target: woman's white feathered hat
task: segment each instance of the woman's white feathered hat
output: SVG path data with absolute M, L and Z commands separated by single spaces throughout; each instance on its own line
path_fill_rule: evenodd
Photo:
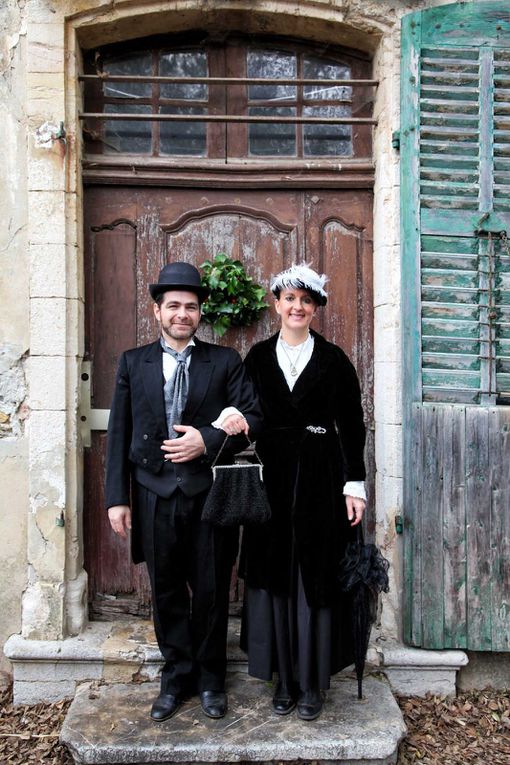
M 291 288 L 296 289 L 303 289 L 309 292 L 318 305 L 326 305 L 327 301 L 327 292 L 323 289 L 328 279 L 325 274 L 319 274 L 309 267 L 305 262 L 301 264 L 293 264 L 290 268 L 279 273 L 272 280 L 270 286 L 271 292 L 278 298 L 282 290 Z

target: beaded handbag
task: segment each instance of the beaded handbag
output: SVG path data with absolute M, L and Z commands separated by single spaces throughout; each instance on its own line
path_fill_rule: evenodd
M 265 523 L 271 518 L 271 511 L 263 479 L 263 464 L 255 449 L 252 450 L 259 464 L 248 463 L 220 466 L 216 464 L 229 436 L 226 437 L 212 465 L 213 477 L 213 483 L 206 499 L 201 517 L 203 521 L 207 521 L 218 526 L 230 526 Z M 251 448 L 251 441 L 246 437 Z

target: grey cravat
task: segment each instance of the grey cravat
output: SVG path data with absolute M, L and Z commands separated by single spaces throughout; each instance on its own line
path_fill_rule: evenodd
M 164 352 L 168 353 L 175 358 L 177 365 L 175 370 L 171 377 L 166 381 L 164 388 L 165 409 L 169 438 L 176 438 L 179 434 L 173 430 L 173 424 L 181 424 L 182 413 L 186 404 L 188 388 L 188 382 L 189 376 L 186 361 L 192 350 L 192 346 L 188 346 L 180 353 L 167 346 L 161 337 L 161 345 Z

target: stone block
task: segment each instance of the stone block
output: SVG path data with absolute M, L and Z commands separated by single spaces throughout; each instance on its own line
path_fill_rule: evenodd
M 63 586 L 41 582 L 30 583 L 23 596 L 22 605 L 22 634 L 24 638 L 40 640 L 54 640 L 61 639 L 63 635 Z
M 30 303 L 31 351 L 35 356 L 65 356 L 67 348 L 67 328 L 66 324 L 67 318 L 67 301 L 63 298 L 32 298 Z
M 374 307 L 375 349 L 375 361 L 394 361 L 399 364 L 401 363 L 401 324 L 400 307 L 389 304 Z
M 464 652 L 456 650 L 448 651 L 437 651 L 420 649 L 403 646 L 384 646 L 382 650 L 384 671 L 394 691 L 401 695 L 423 696 L 429 693 L 447 696 L 456 694 L 456 678 L 458 670 L 467 664 L 468 658 Z
M 65 552 L 65 527 L 59 526 L 55 523 L 66 506 L 66 413 L 62 411 L 36 410 L 31 413 L 28 425 L 30 444 L 29 456 L 30 508 L 28 535 L 28 549 L 29 561 L 41 574 L 44 570 L 44 578 L 56 582 L 62 581 Z
M 384 246 L 375 246 L 374 259 L 374 306 L 388 305 L 393 306 L 398 309 L 400 302 L 400 270 L 399 245 L 393 246 L 388 244 L 386 238 Z
M 374 192 L 374 246 L 377 255 L 379 246 L 388 246 L 393 247 L 398 246 L 400 235 L 399 198 L 398 191 L 393 184 L 393 164 L 387 164 L 387 172 L 385 177 L 382 170 L 384 164 L 380 159 L 377 163 L 376 184 Z M 388 136 L 385 140 L 389 142 Z
M 39 661 L 33 666 L 28 663 L 16 663 L 14 669 L 14 680 L 16 684 L 19 682 L 32 682 L 36 684 L 41 683 L 49 687 L 49 684 L 60 683 L 71 679 L 74 683 L 101 679 L 102 675 L 102 662 L 99 660 L 95 662 L 90 661 L 86 662 L 62 660 L 57 659 L 53 661 Z
M 50 145 L 38 146 L 33 132 L 31 138 L 32 143 L 28 165 L 28 191 L 65 191 L 66 185 L 65 146 L 60 140 L 56 140 Z
M 46 45 L 39 41 L 34 40 L 29 37 L 27 54 L 28 60 L 28 69 L 30 72 L 51 73 L 59 73 L 63 71 L 65 67 L 65 53 L 63 48 L 50 44 Z M 31 26 L 47 26 L 45 25 L 28 25 Z
M 467 651 L 469 663 L 460 669 L 457 679 L 457 686 L 460 691 L 468 691 L 487 688 L 506 690 L 510 689 L 510 653 L 497 652 L 496 653 Z
M 59 524 L 62 511 L 60 507 L 51 502 L 52 496 L 42 495 L 45 487 L 41 486 L 41 494 L 31 498 L 33 511 L 29 518 L 27 532 L 28 537 L 27 552 L 32 575 L 42 581 L 57 587 L 60 591 L 63 587 L 65 563 L 66 529 Z
M 456 669 L 441 668 L 440 670 L 420 668 L 418 672 L 415 668 L 408 667 L 404 668 L 396 667 L 384 668 L 385 674 L 389 681 L 393 690 L 400 695 L 405 696 L 424 696 L 428 693 L 441 696 L 450 696 L 455 695 L 456 689 Z
M 83 358 L 84 352 L 84 304 L 81 299 L 71 298 L 66 301 L 66 355 L 72 358 Z
M 66 406 L 66 358 L 62 356 L 32 356 L 27 359 L 26 365 L 29 390 L 29 405 L 32 410 L 64 410 Z
M 388 686 L 383 680 L 367 676 L 365 682 L 365 698 L 358 702 L 355 681 L 336 675 L 328 692 L 321 717 L 315 722 L 303 723 L 294 714 L 282 719 L 271 712 L 272 689 L 267 683 L 251 678 L 243 673 L 232 673 L 226 678 L 229 697 L 229 711 L 222 720 L 210 720 L 203 715 L 196 697 L 184 703 L 181 710 L 163 725 L 154 723 L 149 716 L 150 705 L 160 689 L 157 684 L 82 686 L 78 688 L 61 732 L 61 741 L 67 745 L 77 762 L 102 763 L 201 763 L 309 761 L 342 765 L 380 765 L 396 762 L 398 743 L 406 732 L 402 716 Z M 111 709 L 117 711 L 112 725 Z
M 67 631 L 69 635 L 78 635 L 83 632 L 86 626 L 88 618 L 87 588 L 88 580 L 87 574 L 81 566 L 82 561 L 76 562 L 77 555 L 70 555 L 68 550 L 68 564 L 66 567 L 67 576 L 65 598 L 66 624 Z M 73 577 L 72 570 L 75 566 L 79 569 L 76 576 Z M 76 520 L 76 514 L 73 514 L 73 520 Z M 69 557 L 73 558 L 69 566 Z
M 382 423 L 376 425 L 375 442 L 376 462 L 379 472 L 395 477 L 402 477 L 403 472 L 402 461 L 402 429 L 400 425 Z
M 76 247 L 81 254 L 84 248 L 83 237 L 83 198 L 80 192 L 69 191 L 66 195 L 66 226 L 67 240 L 68 244 Z
M 85 298 L 83 256 L 83 244 L 80 229 L 79 245 L 67 243 L 66 252 L 66 266 L 67 270 L 66 281 L 66 294 L 68 298 L 74 298 L 79 300 L 83 303 Z
M 64 43 L 65 25 L 61 23 L 27 23 L 27 68 L 30 73 L 62 73 L 65 68 L 65 54 Z
M 403 481 L 402 477 L 397 477 L 377 472 L 376 479 L 376 494 L 377 498 L 376 521 L 386 525 L 386 515 L 389 508 L 402 508 L 402 503 Z
M 50 703 L 74 697 L 77 685 L 75 681 L 68 679 L 53 683 L 33 681 L 33 680 L 15 682 L 13 694 L 13 701 L 14 705 L 35 704 L 42 702 Z
M 32 298 L 45 297 L 65 297 L 67 284 L 66 263 L 66 248 L 64 244 L 32 244 L 30 246 L 30 294 Z
M 384 362 L 376 361 L 374 364 L 374 388 L 378 392 L 376 400 L 375 413 L 376 420 L 378 424 L 382 423 L 396 425 L 402 424 L 402 400 L 401 377 L 401 368 L 393 362 Z
M 62 120 L 64 117 L 65 95 L 65 82 L 64 67 L 57 72 L 46 72 L 28 71 L 26 83 L 27 87 L 27 98 L 28 102 L 40 98 L 44 99 L 48 98 L 54 100 L 54 108 L 56 112 L 62 109 Z
M 28 195 L 29 199 L 29 244 L 65 244 L 66 240 L 65 225 L 65 193 L 61 191 L 30 191 Z
M 54 14 L 49 14 L 47 6 L 39 0 L 35 3 L 29 0 L 28 4 L 30 12 L 30 20 L 27 25 L 27 41 L 32 44 L 36 45 L 40 45 L 46 48 L 58 48 L 64 51 L 65 39 L 65 26 L 60 18 L 56 18 Z M 41 7 L 45 6 L 46 10 L 46 18 L 38 18 L 35 24 L 32 20 L 34 13 L 34 5 Z

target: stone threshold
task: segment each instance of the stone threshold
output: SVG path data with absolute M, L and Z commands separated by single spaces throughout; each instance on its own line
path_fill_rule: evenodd
M 13 699 L 15 704 L 33 704 L 43 701 L 51 702 L 73 697 L 79 683 L 87 681 L 102 681 L 110 683 L 138 683 L 155 680 L 163 663 L 151 621 L 134 619 L 129 621 L 105 622 L 90 622 L 81 634 L 61 640 L 29 640 L 17 634 L 11 636 L 4 645 L 4 653 L 13 665 Z M 229 624 L 228 647 L 229 667 L 238 670 L 247 670 L 247 657 L 239 647 L 240 621 L 239 617 L 231 617 Z
M 157 676 L 162 663 L 151 622 L 133 619 L 129 621 L 105 622 L 91 622 L 80 635 L 57 641 L 30 640 L 18 635 L 10 636 L 4 647 L 4 652 L 13 664 L 14 688 L 14 704 L 28 704 L 74 697 L 78 683 L 86 681 L 98 681 L 122 683 L 153 681 Z M 469 661 L 466 654 L 459 650 L 437 651 L 418 649 L 378 640 L 368 651 L 367 663 L 380 669 L 387 677 L 394 691 L 403 695 L 424 695 L 428 692 L 444 695 L 455 695 L 457 671 Z M 240 621 L 239 617 L 231 617 L 229 622 L 228 653 L 230 669 L 247 671 L 247 656 L 239 648 Z
M 130 684 L 86 684 L 79 687 L 70 708 L 61 732 L 61 741 L 69 747 L 76 763 L 87 765 L 156 763 L 162 765 L 173 763 L 263 763 L 307 761 L 335 765 L 389 765 L 396 762 L 399 743 L 406 731 L 401 712 L 385 679 L 380 677 L 366 677 L 364 683 L 364 699 L 358 702 L 356 680 L 338 675 L 333 680 L 320 717 L 314 722 L 303 722 L 293 713 L 285 717 L 275 715 L 271 710 L 272 685 L 252 678 L 242 671 L 228 674 L 227 685 L 230 710 L 222 720 L 210 720 L 204 716 L 197 696 L 187 701 L 173 718 L 162 723 L 154 723 L 149 716 L 151 705 L 159 690 L 158 683 Z

